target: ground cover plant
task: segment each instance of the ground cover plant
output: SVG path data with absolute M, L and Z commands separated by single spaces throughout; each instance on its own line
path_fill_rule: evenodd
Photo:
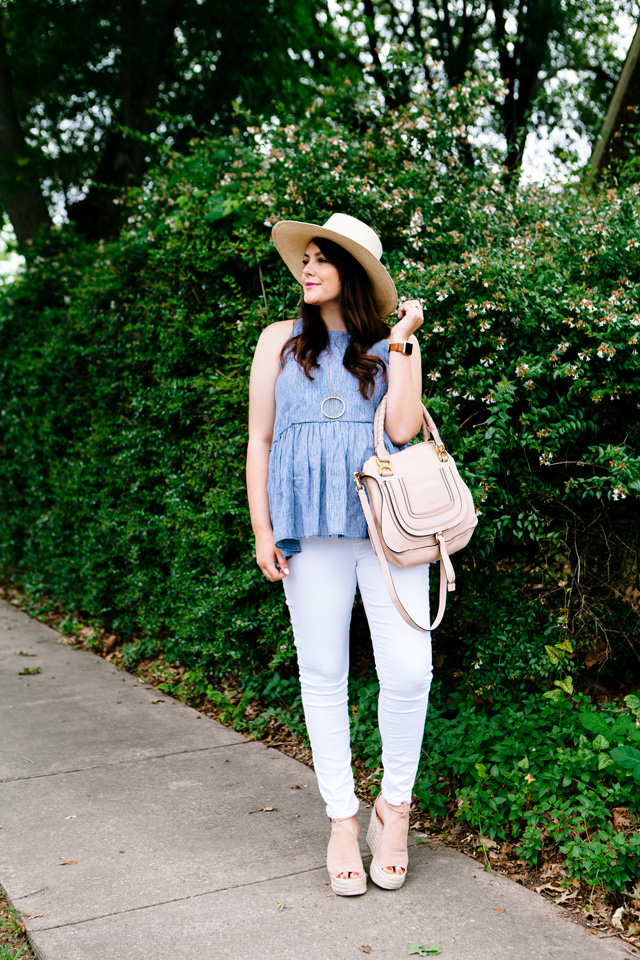
M 404 294 L 424 298 L 426 321 L 421 331 L 426 399 L 474 493 L 481 519 L 473 542 L 456 563 L 459 585 L 444 626 L 436 635 L 437 676 L 416 795 L 430 824 L 453 818 L 480 831 L 489 843 L 511 845 L 525 863 L 554 862 L 567 883 L 578 878 L 624 899 L 623 923 L 636 925 L 640 748 L 638 741 L 638 499 L 639 293 L 638 184 L 624 181 L 593 194 L 582 188 L 508 190 L 493 157 L 473 146 L 468 135 L 492 92 L 476 78 L 385 114 L 375 100 L 347 88 L 327 94 L 298 126 L 257 123 L 222 140 L 200 139 L 186 157 L 167 151 L 143 189 L 129 197 L 126 228 L 117 241 L 92 245 L 64 229 L 41 245 L 25 273 L 0 301 L 0 568 L 33 596 L 50 596 L 125 642 L 124 663 L 158 655 L 185 672 L 167 686 L 195 684 L 214 701 L 227 677 L 242 691 L 229 706 L 229 721 L 258 731 L 276 716 L 303 733 L 291 638 L 280 590 L 265 582 L 254 563 L 245 495 L 246 385 L 253 346 L 265 324 L 295 312 L 297 292 L 269 242 L 269 226 L 282 217 L 322 221 L 335 209 L 361 217 L 381 232 L 387 264 Z M 354 616 L 352 697 L 355 750 L 375 793 L 380 759 L 375 717 L 376 690 L 361 613 Z
M 34 956 L 26 937 L 25 928 L 18 913 L 8 902 L 0 886 L 0 960 L 33 960 Z

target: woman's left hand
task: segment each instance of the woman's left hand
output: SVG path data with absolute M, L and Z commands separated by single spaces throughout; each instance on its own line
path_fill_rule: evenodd
M 418 330 L 424 321 L 423 311 L 419 300 L 407 300 L 400 304 L 398 312 L 398 321 L 392 328 L 392 338 L 395 340 L 408 340 L 410 336 Z

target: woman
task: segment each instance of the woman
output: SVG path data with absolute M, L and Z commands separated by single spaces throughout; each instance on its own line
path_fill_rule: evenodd
M 430 638 L 406 625 L 389 598 L 378 561 L 368 541 L 366 526 L 352 477 L 373 452 L 373 418 L 381 397 L 387 394 L 385 430 L 392 451 L 408 443 L 421 427 L 421 362 L 415 332 L 424 320 L 418 301 L 404 302 L 392 329 L 382 319 L 394 311 L 398 302 L 394 283 L 380 262 L 381 246 L 378 237 L 365 223 L 344 214 L 335 214 L 322 226 L 292 221 L 279 222 L 273 229 L 274 244 L 303 290 L 297 321 L 276 321 L 264 330 L 257 345 L 251 373 L 247 480 L 257 562 L 268 581 L 283 581 L 296 645 L 304 710 L 318 783 L 332 826 L 326 860 L 333 891 L 341 896 L 365 893 L 367 881 L 358 847 L 359 824 L 351 763 L 347 691 L 350 617 L 357 584 L 360 591 L 370 627 L 380 688 L 379 723 L 383 747 L 384 775 L 366 839 L 374 857 L 369 872 L 377 886 L 398 889 L 406 879 L 409 811 L 423 734 L 431 676 Z M 428 622 L 428 567 L 394 570 L 396 589 L 408 597 L 421 622 Z

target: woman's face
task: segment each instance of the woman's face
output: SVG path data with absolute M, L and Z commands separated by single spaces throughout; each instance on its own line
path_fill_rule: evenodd
M 303 287 L 303 297 L 306 304 L 324 307 L 331 303 L 339 302 L 341 283 L 338 268 L 326 259 L 318 246 L 312 242 L 307 248 L 303 257 L 302 283 Z

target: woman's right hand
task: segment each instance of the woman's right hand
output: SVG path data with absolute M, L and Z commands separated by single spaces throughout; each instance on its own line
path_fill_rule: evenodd
M 272 535 L 270 538 L 256 538 L 256 561 L 262 572 L 267 579 L 272 582 L 283 580 L 285 576 L 289 573 L 287 562 L 282 553 L 275 545 Z

